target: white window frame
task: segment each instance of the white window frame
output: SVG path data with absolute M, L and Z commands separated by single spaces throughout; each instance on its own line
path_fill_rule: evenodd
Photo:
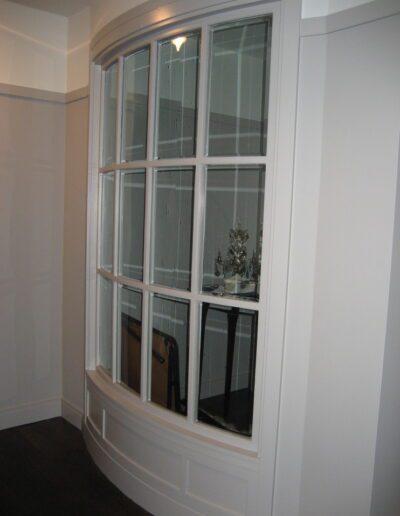
M 274 209 L 276 186 L 276 175 L 274 171 L 278 96 L 279 48 L 279 7 L 277 3 L 268 3 L 215 14 L 196 20 L 191 20 L 175 25 L 172 29 L 160 30 L 136 39 L 104 59 L 100 58 L 92 64 L 91 77 L 91 142 L 89 154 L 88 258 L 87 325 L 86 370 L 96 371 L 97 357 L 96 286 L 98 273 L 113 281 L 113 340 L 112 347 L 113 365 L 111 378 L 98 367 L 97 371 L 109 385 L 110 393 L 146 417 L 156 418 L 179 431 L 247 453 L 255 454 L 259 453 L 262 416 L 262 398 L 264 389 L 270 318 L 271 296 L 268 288 L 271 278 L 271 251 L 273 243 Z M 255 157 L 209 157 L 205 155 L 206 145 L 207 84 L 208 80 L 210 25 L 272 14 L 272 28 L 268 116 L 267 155 Z M 258 302 L 216 297 L 201 292 L 202 252 L 202 226 L 205 198 L 204 174 L 198 173 L 208 165 L 242 165 L 265 165 L 264 227 L 264 239 L 262 253 L 262 271 L 260 283 L 260 298 Z M 186 418 L 148 402 L 147 355 L 142 353 L 142 381 L 140 397 L 116 382 L 119 340 L 118 327 L 118 289 L 121 284 L 141 290 L 143 294 L 142 321 L 149 321 L 149 305 L 151 292 L 191 300 L 188 378 L 188 414 Z M 200 305 L 202 301 L 253 310 L 259 312 L 257 343 L 252 437 L 240 436 L 196 421 L 200 318 Z M 196 158 L 152 159 L 155 153 L 154 138 L 156 121 L 155 104 L 158 42 L 183 32 L 201 31 L 197 126 Z M 150 244 L 151 222 L 152 169 L 174 166 L 195 166 L 195 185 L 191 293 L 149 283 Z M 123 57 L 150 44 L 149 108 L 148 122 L 147 155 L 150 159 L 124 163 L 117 162 L 105 167 L 100 167 L 102 126 L 100 100 L 104 82 L 104 69 L 118 58 L 119 64 L 119 85 L 116 157 L 120 156 L 122 101 L 122 75 Z M 119 276 L 117 254 L 119 230 L 118 225 L 120 178 L 120 170 L 146 169 L 146 199 L 143 283 L 135 280 Z M 99 216 L 98 191 L 99 173 L 115 171 L 114 234 L 113 273 L 97 269 L 97 231 Z M 148 342 L 149 323 L 143 325 L 142 345 Z

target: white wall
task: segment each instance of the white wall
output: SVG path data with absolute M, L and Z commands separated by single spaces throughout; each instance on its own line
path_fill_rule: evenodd
M 302 7 L 302 18 L 311 18 L 315 17 L 324 16 L 355 7 L 364 4 L 372 2 L 374 0 L 303 0 Z
M 8 96 L 0 94 L 0 288 L 0 428 L 16 425 L 60 415 L 61 383 L 61 358 L 63 226 L 64 138 L 64 104 Z
M 322 155 L 321 162 L 314 295 L 301 492 L 301 516 L 336 516 L 340 514 L 363 516 L 369 514 L 372 488 L 385 343 L 391 267 L 398 158 L 400 68 L 398 64 L 398 50 L 400 46 L 400 16 L 395 16 L 348 29 L 334 32 L 324 37 L 308 37 L 308 53 L 302 54 L 301 68 L 312 59 L 316 48 L 326 43 L 326 78 L 324 94 Z
M 62 355 L 63 415 L 80 428 L 84 405 L 84 380 L 85 302 L 85 265 L 86 231 L 87 171 L 88 111 L 88 98 L 83 98 L 66 105 L 66 140 L 64 190 L 64 225 L 63 282 L 63 322 Z
M 391 285 L 390 290 L 388 320 L 382 384 L 381 399 L 375 460 L 374 482 L 371 509 L 371 516 L 397 516 L 400 512 L 400 491 L 398 487 L 398 480 L 400 476 L 400 386 L 400 320 L 399 316 L 400 300 L 400 152 L 399 152 L 396 209 L 394 232 L 394 244 L 392 258 Z
M 4 0 L 0 0 L 0 83 L 10 84 L 58 92 L 65 92 L 67 76 L 66 63 L 66 53 L 68 32 L 68 23 L 67 18 L 12 3 Z
M 122 14 L 140 4 L 144 3 L 149 0 L 114 0 L 111 2 L 108 0 L 97 0 L 91 4 L 90 14 L 91 12 L 91 36 L 93 36 L 108 23 Z
M 88 8 L 68 18 L 68 40 L 67 63 L 67 78 L 66 91 L 70 92 L 87 86 L 89 82 L 89 57 L 90 35 L 90 8 Z

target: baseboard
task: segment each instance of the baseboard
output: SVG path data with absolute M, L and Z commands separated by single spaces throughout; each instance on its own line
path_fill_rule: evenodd
M 13 427 L 36 422 L 43 420 L 61 416 L 61 399 L 59 398 L 52 399 L 29 403 L 12 407 L 8 407 L 4 409 L 0 409 L 0 430 Z
M 63 418 L 76 427 L 80 430 L 82 429 L 82 423 L 83 413 L 81 409 L 77 406 L 64 398 L 61 401 L 61 414 Z

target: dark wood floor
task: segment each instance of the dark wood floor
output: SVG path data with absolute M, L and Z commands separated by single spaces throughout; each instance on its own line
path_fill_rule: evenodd
M 59 516 L 63 515 L 80 516 L 88 515 L 115 516 L 144 516 L 149 514 L 126 497 L 103 475 L 94 463 L 87 452 L 80 432 L 60 417 L 50 420 L 0 431 L 0 514 L 6 516 L 33 516 L 50 515 Z

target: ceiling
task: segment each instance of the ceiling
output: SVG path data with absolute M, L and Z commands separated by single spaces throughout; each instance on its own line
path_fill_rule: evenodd
M 29 7 L 45 11 L 55 14 L 68 17 L 82 10 L 90 5 L 93 0 L 9 0 L 15 3 Z

